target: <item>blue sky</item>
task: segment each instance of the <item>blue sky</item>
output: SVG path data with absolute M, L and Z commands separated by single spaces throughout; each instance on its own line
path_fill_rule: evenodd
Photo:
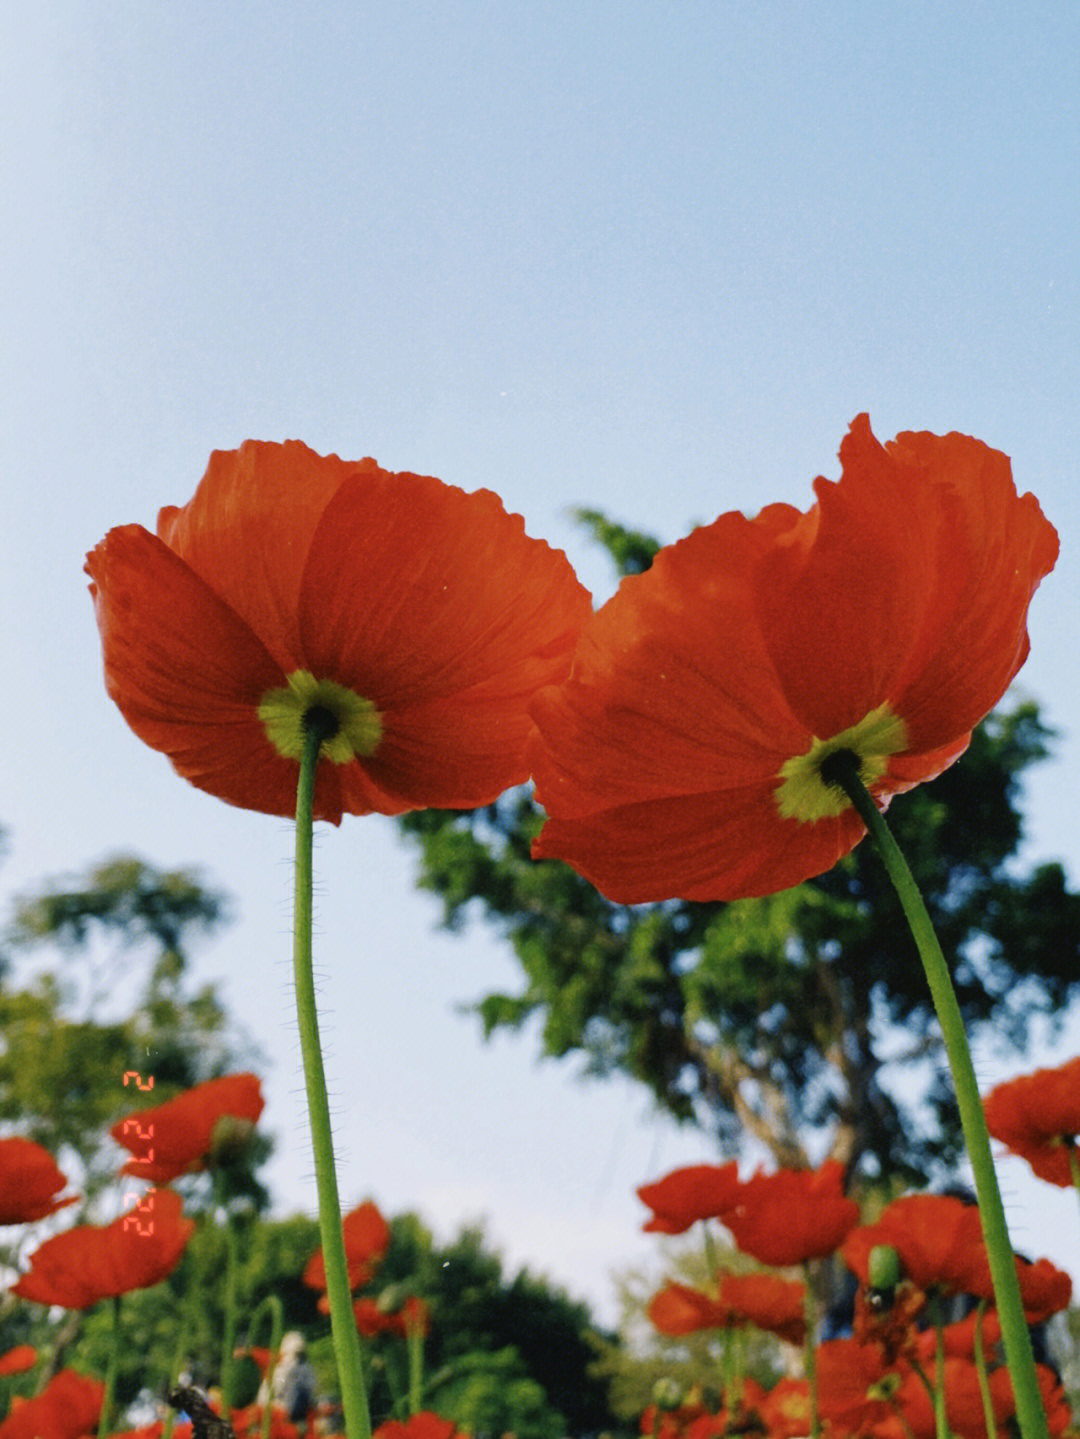
M 605 597 L 612 576 L 566 512 L 585 503 L 669 541 L 724 509 L 809 502 L 815 474 L 837 475 L 836 448 L 853 415 L 867 409 L 881 439 L 903 429 L 964 430 L 1011 454 L 1019 489 L 1033 489 L 1062 535 L 1062 558 L 1031 609 L 1032 656 L 1020 680 L 1062 732 L 1055 759 L 1031 781 L 1027 855 L 1061 857 L 1079 879 L 1076 639 L 1080 175 L 1080 11 L 1059 3 L 827 3 L 817 0 L 609 3 L 186 4 L 39 2 L 5 9 L 0 37 L 2 562 L 4 821 L 13 845 L 0 876 L 6 896 L 124 848 L 162 866 L 194 864 L 234 895 L 238 921 L 197 959 L 272 1058 L 267 1123 L 280 1137 L 271 1176 L 281 1206 L 314 1209 L 288 987 L 289 825 L 227 808 L 189 788 L 130 734 L 106 698 L 81 559 L 106 530 L 189 498 L 213 448 L 295 436 L 317 449 L 498 491 L 534 533 L 566 548 L 586 584 Z M 445 937 L 391 823 L 369 817 L 320 839 L 318 942 L 346 1203 L 370 1193 L 389 1210 L 415 1206 L 442 1233 L 481 1213 L 513 1263 L 527 1261 L 612 1311 L 606 1271 L 653 1254 L 632 1186 L 709 1151 L 650 1117 L 646 1099 L 628 1086 L 581 1087 L 571 1064 L 538 1066 L 532 1033 L 481 1047 L 474 1023 L 453 1006 L 515 979 L 513 962 L 488 933 Z M 1016 1242 L 1052 1235 L 1058 1262 L 1080 1254 L 1076 1210 L 1007 1169 Z

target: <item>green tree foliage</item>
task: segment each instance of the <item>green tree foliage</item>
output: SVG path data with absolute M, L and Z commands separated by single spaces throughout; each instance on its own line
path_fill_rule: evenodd
M 235 1032 L 212 984 L 188 993 L 187 964 L 192 943 L 220 927 L 228 917 L 225 900 L 190 870 L 163 871 L 127 855 L 95 866 L 72 882 L 46 882 L 36 892 L 16 899 L 5 939 L 9 958 L 6 980 L 0 976 L 0 1118 L 6 1133 L 21 1133 L 48 1148 L 64 1166 L 77 1159 L 79 1185 L 91 1200 L 111 1179 L 116 1152 L 104 1135 L 118 1116 L 164 1100 L 198 1082 L 240 1067 L 243 1055 Z M 17 987 L 18 961 L 38 960 L 44 950 L 55 963 L 38 967 Z M 154 1082 L 153 1092 L 144 1092 L 123 1079 L 131 1071 Z M 102 1018 L 102 1008 L 115 1009 L 121 996 L 121 1011 Z
M 591 1434 L 613 1427 L 605 1380 L 590 1373 L 602 1343 L 612 1344 L 614 1336 L 597 1334 L 587 1308 L 523 1270 L 507 1280 L 499 1257 L 486 1246 L 481 1231 L 468 1228 L 446 1246 L 439 1246 L 415 1215 L 393 1219 L 391 1249 L 366 1293 L 394 1311 L 408 1293 L 423 1298 L 431 1311 L 431 1332 L 425 1343 L 425 1404 L 469 1429 L 497 1436 L 510 1431 L 526 1439 L 555 1439 L 564 1434 Z M 121 1404 L 131 1403 L 143 1387 L 159 1392 L 180 1363 L 204 1386 L 217 1381 L 224 1316 L 225 1244 L 220 1225 L 204 1221 L 190 1242 L 180 1265 L 160 1286 L 124 1297 L 122 1323 L 130 1342 L 124 1348 L 117 1388 Z M 317 1221 L 302 1215 L 271 1221 L 248 1212 L 239 1223 L 239 1341 L 268 1345 L 269 1325 L 249 1336 L 245 1320 L 271 1292 L 282 1301 L 285 1330 L 299 1329 L 306 1337 L 322 1394 L 337 1393 L 329 1318 L 317 1309 L 318 1293 L 302 1283 L 303 1268 L 320 1245 Z M 402 1338 L 382 1335 L 370 1344 L 371 1403 L 376 1420 L 399 1414 L 407 1388 L 407 1355 Z M 80 1355 L 96 1370 L 107 1358 L 110 1326 L 108 1306 L 101 1305 L 87 1317 Z M 242 1377 L 238 1403 L 251 1402 L 259 1384 L 253 1364 Z
M 547 1056 L 583 1055 L 590 1075 L 624 1072 L 649 1087 L 661 1109 L 711 1130 L 729 1154 L 751 1133 L 785 1166 L 807 1163 L 806 1134 L 828 1132 L 830 1153 L 870 1176 L 920 1178 L 953 1164 L 961 1140 L 926 984 L 890 885 L 870 845 L 861 845 L 832 871 L 787 893 L 729 904 L 680 902 L 624 907 L 608 902 L 565 865 L 530 860 L 529 847 L 543 820 L 528 791 L 521 788 L 474 812 L 421 811 L 398 820 L 420 855 L 419 885 L 441 896 L 450 928 L 482 915 L 511 941 L 524 978 L 518 992 L 485 995 L 475 1006 L 486 1034 L 538 1018 Z M 947 954 L 952 955 L 959 998 L 969 1029 L 1021 1050 L 1037 1015 L 1056 1023 L 1080 984 L 1080 901 L 1059 864 L 1019 865 L 1021 780 L 1029 766 L 1046 757 L 1052 736 L 1032 702 L 1013 702 L 980 725 L 965 756 L 933 782 L 895 800 L 888 815 L 927 900 Z M 646 567 L 655 545 L 589 511 L 582 517 L 626 574 Z

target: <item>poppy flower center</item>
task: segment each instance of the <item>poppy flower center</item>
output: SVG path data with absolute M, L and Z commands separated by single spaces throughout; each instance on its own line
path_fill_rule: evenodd
M 319 680 L 308 671 L 299 670 L 288 676 L 286 686 L 266 691 L 256 711 L 273 746 L 282 757 L 299 760 L 307 733 L 315 727 L 324 735 L 319 755 L 340 765 L 373 753 L 383 736 L 381 715 L 372 701 L 331 680 Z
M 782 818 L 807 822 L 836 817 L 850 807 L 849 797 L 830 774 L 830 757 L 844 753 L 853 758 L 863 785 L 869 788 L 885 774 L 890 757 L 908 747 L 905 722 L 885 703 L 870 712 L 855 725 L 824 741 L 815 736 L 808 752 L 785 761 L 778 774 L 780 783 L 773 796 Z

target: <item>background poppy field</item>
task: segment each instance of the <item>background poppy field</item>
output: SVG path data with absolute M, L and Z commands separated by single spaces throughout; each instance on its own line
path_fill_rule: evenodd
M 212 448 L 283 438 L 497 492 L 532 532 L 563 548 L 599 603 L 618 577 L 610 551 L 568 511 L 580 505 L 666 543 L 725 509 L 809 503 L 815 474 L 837 475 L 836 445 L 853 415 L 868 410 L 876 432 L 961 430 L 1005 451 L 1062 536 L 1062 561 L 1031 607 L 1032 654 L 1018 681 L 1053 731 L 1047 760 L 1023 769 L 1018 868 L 1059 860 L 1073 889 L 1080 869 L 1074 556 L 1080 543 L 1078 456 L 1080 19 L 1070 6 L 692 4 L 324 5 L 72 6 L 50 0 L 0 20 L 5 524 L 0 606 L 5 668 L 3 826 L 5 919 L 23 897 L 93 889 L 90 869 L 124 853 L 167 875 L 194 871 L 179 972 L 161 971 L 146 1011 L 164 1037 L 212 1020 L 211 986 L 223 1016 L 203 1055 L 211 1068 L 231 1054 L 262 1077 L 274 1150 L 261 1173 L 275 1222 L 314 1212 L 287 971 L 289 823 L 228 809 L 178 783 L 163 758 L 136 744 L 106 699 L 81 557 L 112 526 L 186 500 Z M 344 1203 L 375 1197 L 388 1215 L 418 1213 L 436 1251 L 481 1217 L 507 1271 L 548 1275 L 610 1328 L 620 1317 L 613 1271 L 661 1270 L 633 1189 L 670 1168 L 717 1158 L 711 1134 L 658 1113 L 649 1087 L 536 1008 L 511 1032 L 512 1005 L 488 1005 L 491 1043 L 464 1004 L 521 991 L 524 973 L 499 919 L 455 895 L 443 862 L 392 821 L 369 818 L 318 840 L 318 948 Z M 5 1033 L 25 1036 L 36 1011 L 8 1000 L 52 972 L 65 1022 L 123 1023 L 139 1008 L 168 945 L 138 911 L 128 926 L 88 921 L 84 943 L 4 945 Z M 1021 1160 L 1000 1166 L 1014 1239 L 1080 1277 L 1080 1226 L 1071 1194 L 1031 1180 Z M 1023 1053 L 980 1043 L 981 1085 L 1080 1053 L 1080 1026 L 1070 1009 L 1059 1034 L 1037 1019 Z M 68 1081 L 98 1088 L 99 1119 L 123 1113 L 122 1066 L 108 1058 L 80 1074 L 78 1030 L 68 1027 Z M 16 1131 L 45 1097 L 0 1082 L 0 1135 Z M 885 1078 L 922 1094 L 929 1071 Z M 166 1076 L 166 1048 L 143 1056 Z M 98 1202 L 122 1202 L 115 1177 Z M 447 903 L 459 933 L 438 929 Z M 422 863 L 436 893 L 416 889 Z

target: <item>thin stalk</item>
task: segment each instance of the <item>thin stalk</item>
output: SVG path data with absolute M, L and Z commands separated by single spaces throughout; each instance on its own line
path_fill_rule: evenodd
M 261 1421 L 261 1439 L 270 1439 L 272 1412 L 271 1398 L 274 1372 L 281 1347 L 284 1319 L 282 1301 L 278 1295 L 271 1293 L 264 1297 L 251 1316 L 248 1327 L 246 1348 L 250 1351 L 253 1346 L 258 1327 L 264 1313 L 269 1314 L 271 1326 L 269 1350 L 270 1359 L 265 1376 L 266 1394 Z
M 234 1389 L 234 1375 L 235 1371 L 234 1354 L 237 1326 L 237 1282 L 238 1260 L 236 1235 L 228 1208 L 224 1180 L 219 1171 L 215 1171 L 213 1181 L 215 1201 L 221 1206 L 226 1257 L 224 1320 L 224 1333 L 221 1363 L 222 1416 L 227 1420 L 231 1417 Z
M 869 831 L 896 891 L 920 955 L 938 1017 L 953 1078 L 965 1141 L 973 1173 L 995 1297 L 1001 1322 L 1006 1357 L 1016 1400 L 1016 1415 L 1022 1439 L 1048 1439 L 1047 1422 L 1038 1387 L 1030 1336 L 1023 1309 L 1016 1268 L 990 1148 L 988 1131 L 959 1006 L 944 956 L 923 899 L 902 853 L 859 775 L 855 757 L 848 751 L 838 751 L 829 756 L 822 770 L 825 779 L 842 787 Z
M 181 1321 L 169 1370 L 170 1389 L 178 1387 L 192 1327 L 192 1305 L 195 1288 L 194 1282 L 187 1288 L 188 1302 L 181 1307 Z M 162 1439 L 171 1439 L 178 1416 L 178 1412 L 170 1407 L 163 1426 Z
M 934 1408 L 936 1439 L 950 1439 L 946 1408 L 944 1327 L 940 1299 L 935 1293 L 931 1299 L 931 1313 L 935 1336 L 935 1363 Z
M 371 1439 L 371 1423 L 349 1283 L 334 1160 L 329 1106 L 319 1033 L 312 960 L 313 806 L 315 772 L 322 741 L 329 736 L 314 714 L 310 725 L 305 726 L 305 740 L 300 762 L 297 801 L 294 929 L 294 977 L 297 1012 L 315 1166 L 321 1236 L 333 1338 L 348 1439 Z
M 106 1439 L 109 1432 L 112 1407 L 119 1364 L 120 1346 L 120 1296 L 113 1296 L 110 1303 L 112 1321 L 111 1328 L 111 1341 L 103 1400 L 99 1418 L 98 1439 Z
M 406 1331 L 408 1366 L 408 1410 L 410 1416 L 416 1415 L 423 1408 L 422 1391 L 424 1335 L 422 1326 L 418 1324 L 410 1324 Z
M 1080 1161 L 1078 1157 L 1075 1139 L 1067 1139 L 1069 1163 L 1073 1186 L 1080 1197 Z
M 974 1358 L 987 1435 L 993 1435 L 998 1427 L 994 1411 L 990 1389 L 983 1334 L 983 1323 L 988 1303 L 987 1299 L 981 1299 L 977 1308 L 974 1335 Z

